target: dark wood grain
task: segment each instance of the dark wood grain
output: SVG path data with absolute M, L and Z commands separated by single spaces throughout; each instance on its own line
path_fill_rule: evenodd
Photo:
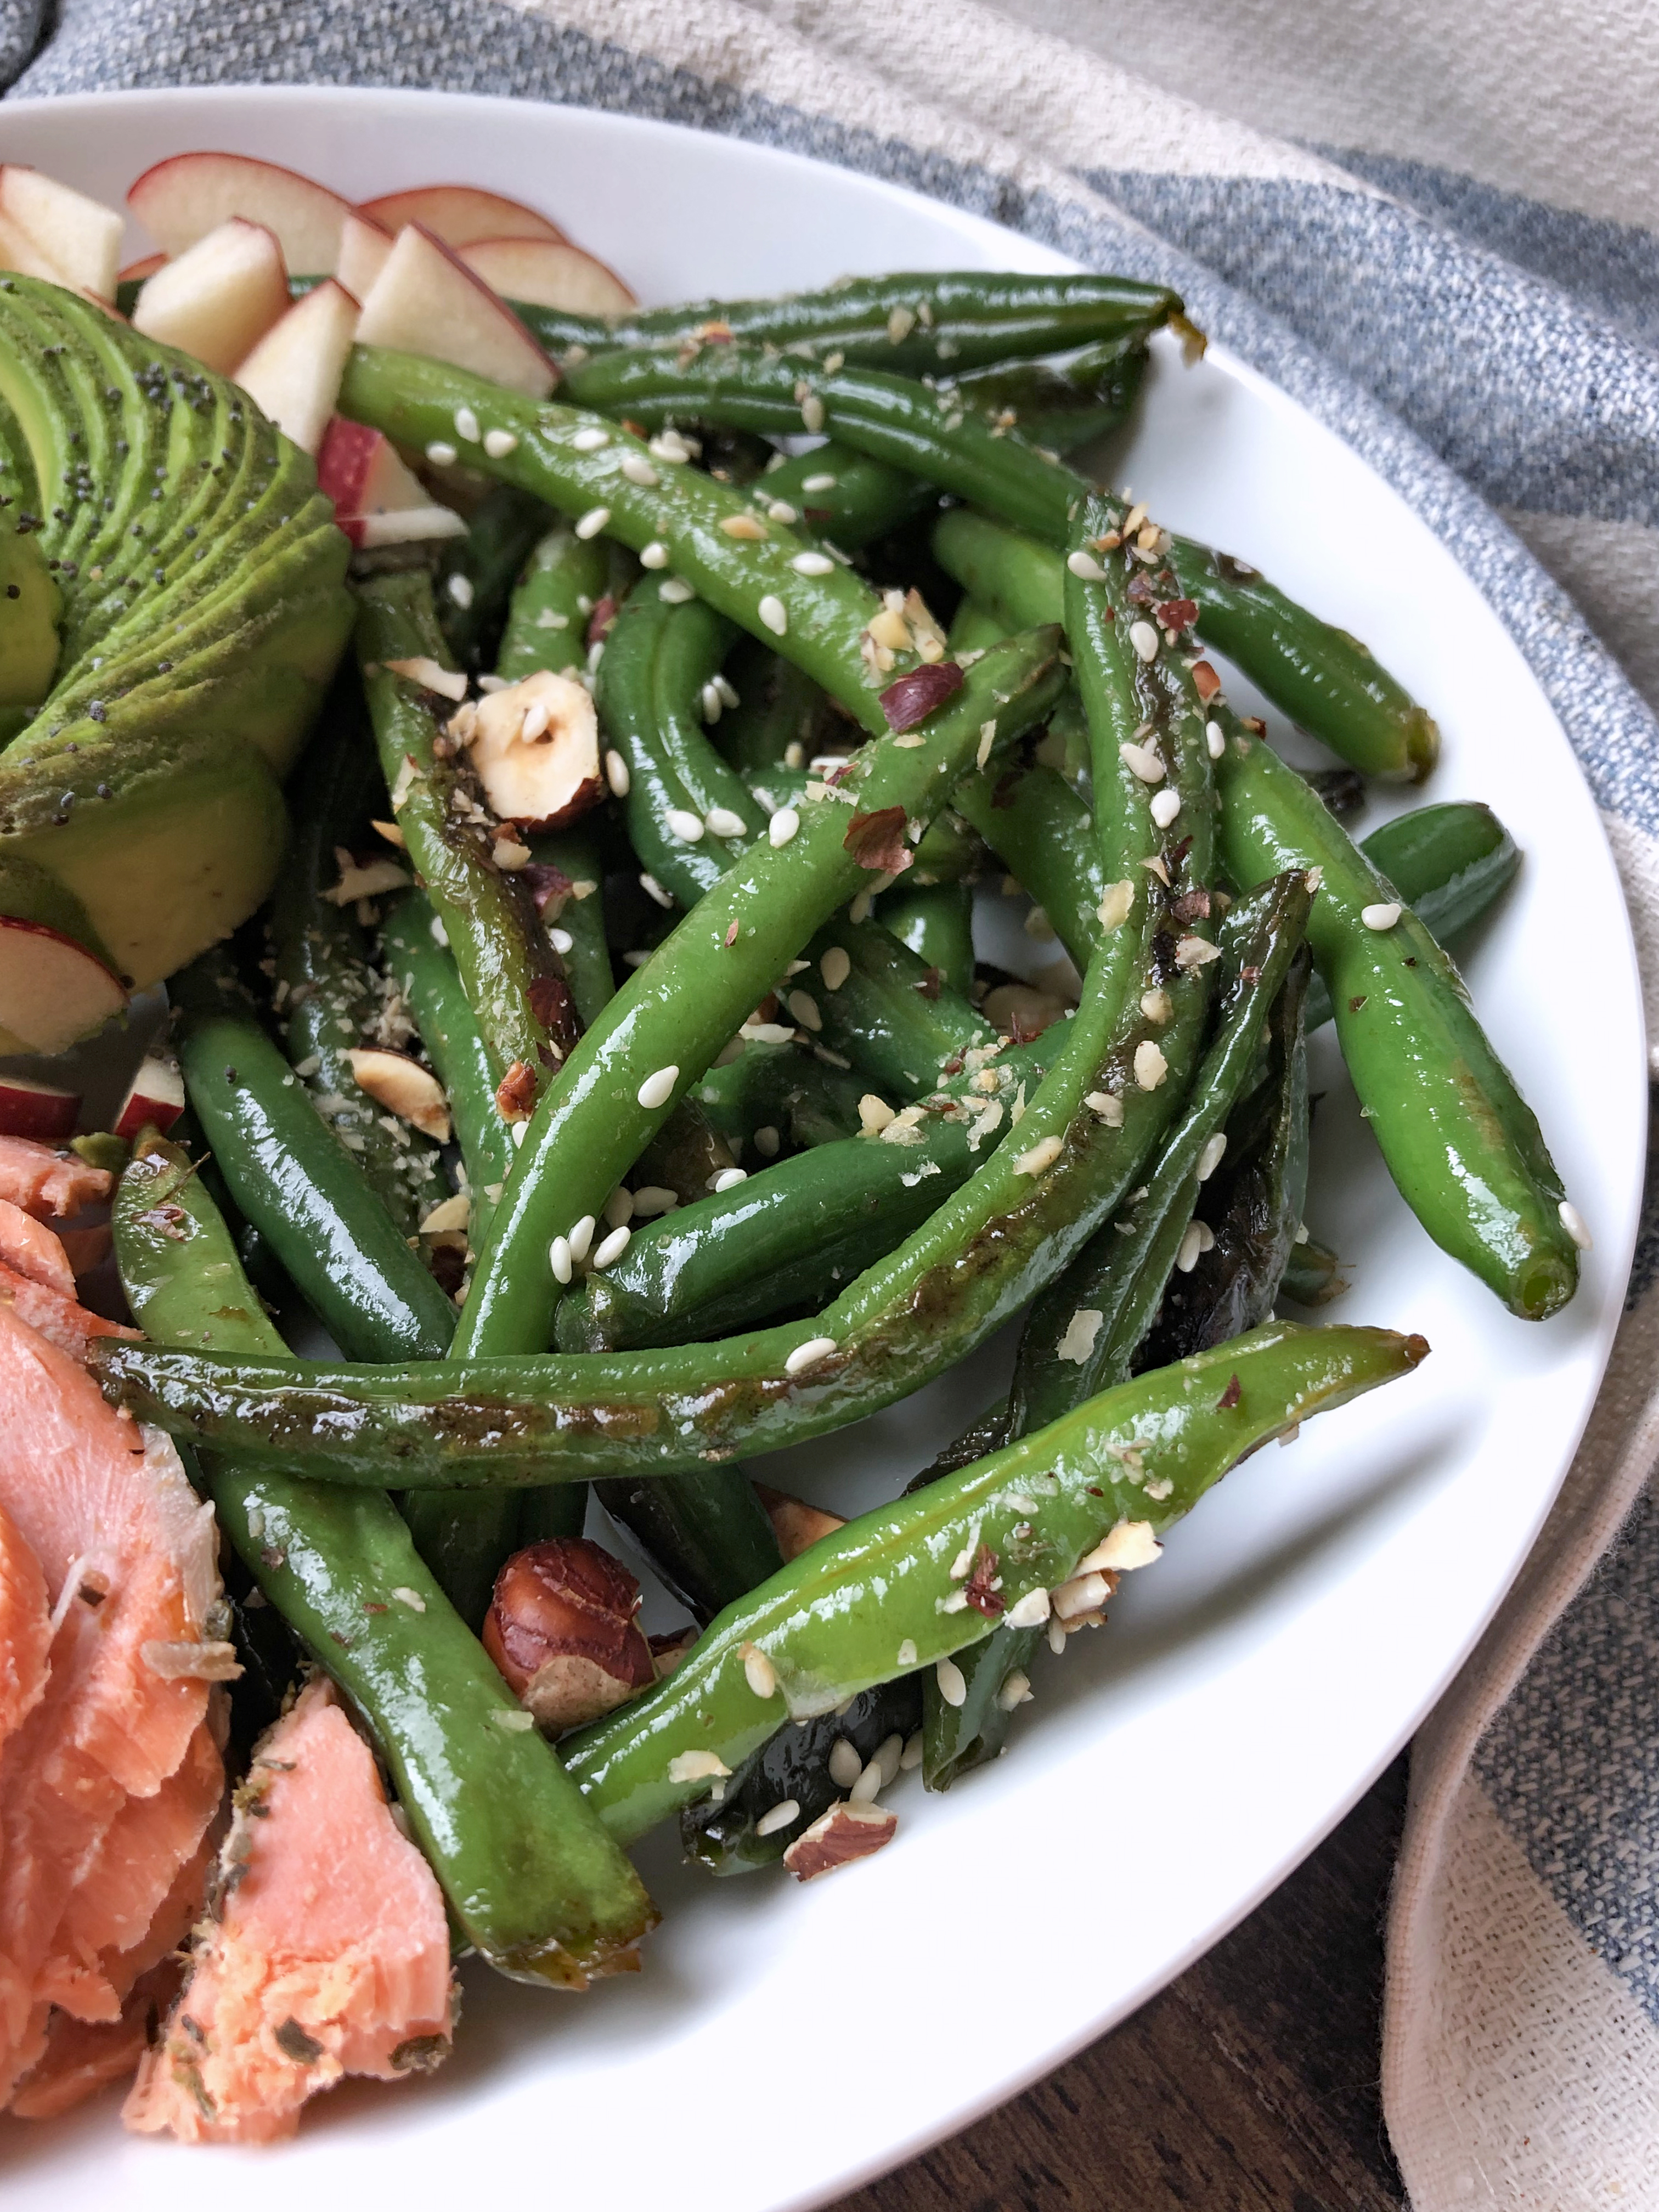
M 1301 1868 L 1231 1936 L 1141 2011 L 1031 2091 L 942 2146 L 843 2202 L 838 2212 L 1155 2212 L 1155 2208 L 1194 2207 L 1194 2212 L 1397 2212 L 1404 2202 L 1382 2129 L 1377 2082 L 1383 1914 L 1403 1815 L 1406 1765 L 1402 1757 Z

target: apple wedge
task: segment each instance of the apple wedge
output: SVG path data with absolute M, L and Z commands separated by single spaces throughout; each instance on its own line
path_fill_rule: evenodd
M 455 511 L 431 501 L 426 490 L 382 433 L 337 416 L 326 426 L 318 456 L 318 486 L 335 504 L 337 523 L 356 546 L 363 549 L 465 535 L 467 525 Z
M 95 1030 L 125 1006 L 128 997 L 117 975 L 75 938 L 40 922 L 0 915 L 0 1030 L 16 1042 L 0 1048 L 51 1054 Z
M 234 217 L 268 229 L 280 244 L 287 268 L 300 273 L 321 275 L 336 273 L 343 227 L 351 210 L 349 201 L 288 167 L 224 151 L 202 151 L 172 156 L 142 173 L 127 192 L 128 206 L 167 253 L 177 257 Z
M 69 287 L 69 276 L 32 238 L 11 220 L 0 214 L 0 269 L 64 286 Z
M 359 301 L 365 297 L 392 251 L 392 235 L 354 211 L 346 217 L 341 237 L 336 275 L 340 283 Z
M 113 1125 L 113 1133 L 131 1143 L 147 1124 L 152 1124 L 164 1135 L 182 1114 L 186 1099 L 179 1065 L 173 1059 L 149 1054 L 140 1066 Z
M 331 420 L 358 322 L 358 302 L 336 279 L 328 278 L 285 311 L 234 372 L 234 380 L 295 445 L 314 457 Z
M 114 295 L 124 219 L 119 214 L 31 167 L 9 163 L 0 166 L 0 216 L 33 242 L 60 271 L 67 285 L 110 301 Z
M 444 243 L 456 249 L 483 239 L 507 238 L 563 242 L 566 234 L 549 219 L 518 202 L 472 186 L 441 185 L 395 192 L 362 204 L 356 212 L 394 234 L 410 224 L 419 224 Z
M 434 1073 L 408 1055 L 380 1048 L 350 1049 L 346 1055 L 358 1087 L 389 1111 L 440 1143 L 449 1141 L 450 1118 L 446 1095 Z
M 270 229 L 235 216 L 210 232 L 148 280 L 132 311 L 132 325 L 138 332 L 191 354 L 211 369 L 228 373 L 244 359 L 289 308 L 286 269 L 278 240 Z
M 603 317 L 622 314 L 637 305 L 636 296 L 610 268 L 581 249 L 569 244 L 541 240 L 499 238 L 475 242 L 459 249 L 461 260 L 496 293 L 507 299 L 568 312 Z
M 20 1076 L 0 1075 L 0 1134 L 48 1143 L 59 1143 L 74 1132 L 82 1101 L 79 1095 Z
M 364 300 L 357 335 L 359 343 L 416 353 L 477 374 L 535 398 L 545 398 L 557 381 L 556 367 L 502 301 L 436 237 L 416 223 L 400 231 L 384 266 Z

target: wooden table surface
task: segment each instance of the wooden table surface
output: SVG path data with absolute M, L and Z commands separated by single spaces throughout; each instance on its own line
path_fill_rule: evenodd
M 1404 2202 L 1382 2127 L 1377 2081 L 1383 1917 L 1403 1813 L 1407 1763 L 1402 1756 L 1304 1866 L 1229 1936 L 1135 2015 L 1028 2093 L 937 2148 L 842 2203 L 836 2212 L 1157 2212 L 1166 2206 L 1200 2212 L 1399 2212 Z

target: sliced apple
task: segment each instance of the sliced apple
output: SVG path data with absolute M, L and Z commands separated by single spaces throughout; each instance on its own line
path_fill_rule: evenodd
M 244 359 L 289 308 L 286 269 L 279 243 L 270 229 L 234 216 L 212 230 L 148 280 L 133 309 L 132 326 L 143 334 L 190 353 L 211 369 L 228 372 Z
M 127 192 L 128 205 L 167 253 L 177 257 L 233 218 L 241 218 L 269 230 L 279 242 L 288 268 L 301 274 L 335 274 L 349 203 L 319 183 L 279 165 L 225 151 L 198 151 L 165 159 L 140 176 Z
M 11 163 L 0 166 L 0 215 L 32 240 L 63 273 L 68 284 L 106 299 L 113 299 L 124 220 L 119 214 L 33 168 Z
M 0 1134 L 52 1144 L 62 1142 L 74 1132 L 81 1105 L 80 1095 L 20 1076 L 0 1076 Z
M 319 487 L 335 504 L 338 526 L 359 549 L 465 535 L 467 525 L 453 510 L 431 501 L 428 494 L 382 433 L 337 416 L 327 425 L 318 456 Z
M 126 993 L 111 969 L 73 938 L 44 924 L 0 915 L 0 1027 L 29 1052 L 54 1054 L 97 1029 L 126 1005 Z
M 585 315 L 611 316 L 622 314 L 637 305 L 636 297 L 611 269 L 580 248 L 568 243 L 497 237 L 459 248 L 461 259 L 497 294 L 507 299 Z
M 397 545 L 441 540 L 466 535 L 468 525 L 453 509 L 430 503 L 417 508 L 400 509 L 342 520 L 341 526 L 360 550 L 366 551 Z
M 550 830 L 584 813 L 602 800 L 606 787 L 601 767 L 597 719 L 592 696 L 579 682 L 540 669 L 520 681 L 483 696 L 467 718 L 465 741 L 490 807 L 499 818 L 539 830 Z
M 68 287 L 68 273 L 58 267 L 48 254 L 19 226 L 0 212 L 0 269 Z
M 332 414 L 358 322 L 359 303 L 337 280 L 329 277 L 285 311 L 234 372 L 234 380 L 291 441 L 309 454 L 317 454 Z
M 533 398 L 545 398 L 557 380 L 555 366 L 501 301 L 431 233 L 414 223 L 401 231 L 384 266 L 363 301 L 358 342 L 412 352 L 467 370 Z
M 390 253 L 393 241 L 392 234 L 354 211 L 347 216 L 342 234 L 336 275 L 340 283 L 360 301 L 364 298 Z
M 432 1073 L 408 1055 L 380 1048 L 354 1048 L 346 1055 L 359 1087 L 388 1110 L 436 1141 L 447 1142 L 450 1133 L 450 1118 L 446 1094 Z
M 441 185 L 395 192 L 362 204 L 356 212 L 393 234 L 413 223 L 421 225 L 444 243 L 457 249 L 483 239 L 508 238 L 562 243 L 566 234 L 549 219 L 516 201 L 470 185 Z
M 131 1143 L 147 1125 L 153 1125 L 165 1135 L 183 1112 L 185 1102 L 185 1086 L 178 1062 L 169 1057 L 148 1055 L 140 1066 L 113 1125 L 113 1133 Z

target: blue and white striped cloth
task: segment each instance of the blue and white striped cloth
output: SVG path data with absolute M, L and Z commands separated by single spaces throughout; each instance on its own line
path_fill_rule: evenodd
M 1345 437 L 1436 527 L 1494 605 L 1551 697 L 1602 811 L 1637 924 L 1652 1034 L 1659 1035 L 1659 732 L 1644 697 L 1659 705 L 1659 243 L 1647 228 L 1526 198 L 1399 152 L 1325 152 L 1310 141 L 1365 134 L 1314 128 L 1306 144 L 1268 137 L 1127 73 L 1087 49 L 1109 27 L 1100 0 L 60 0 L 47 36 L 46 0 L 0 0 L 0 76 L 29 94 L 176 84 L 314 82 L 420 87 L 533 97 L 660 118 L 781 145 L 906 185 L 1030 234 L 1090 264 L 1176 283 L 1206 326 Z M 1415 2209 L 1659 2205 L 1659 1516 L 1638 1504 L 1659 1452 L 1659 1409 L 1649 1401 L 1659 1346 L 1659 1217 L 1645 1226 L 1624 1328 L 1589 1437 L 1522 1580 L 1414 1747 L 1411 1810 L 1393 1911 L 1383 2072 L 1389 2124 Z M 1216 16 L 1267 25 L 1293 58 L 1304 16 L 1310 47 L 1369 26 L 1382 82 L 1413 37 L 1431 69 L 1448 34 L 1516 39 L 1543 75 L 1531 127 L 1594 143 L 1594 102 L 1547 74 L 1572 71 L 1574 11 L 1473 0 L 1451 20 L 1436 0 L 1330 10 L 1327 0 L 1235 0 Z M 1122 34 L 1174 47 L 1206 0 L 1169 0 Z M 1621 0 L 1577 0 L 1632 40 L 1632 66 L 1651 65 L 1652 33 Z M 1406 84 L 1405 100 L 1429 112 L 1441 88 Z M 1503 47 L 1474 67 L 1498 88 Z M 1063 18 L 1085 44 L 1051 35 Z

